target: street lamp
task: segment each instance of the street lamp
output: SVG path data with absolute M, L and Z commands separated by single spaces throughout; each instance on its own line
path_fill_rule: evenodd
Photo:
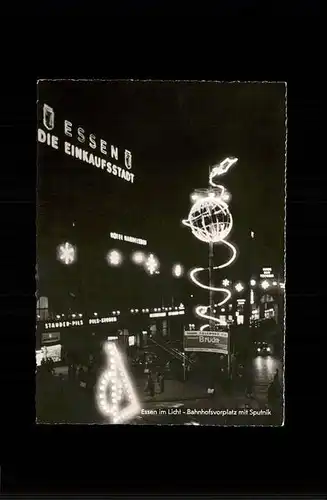
M 261 287 L 265 290 L 270 286 L 268 281 L 264 280 L 261 284 Z
M 114 266 L 118 266 L 121 264 L 122 260 L 122 254 L 117 250 L 113 250 L 109 251 L 106 258 L 109 265 Z
M 257 285 L 256 284 L 256 281 L 253 279 L 250 280 L 250 285 L 253 286 Z
M 175 264 L 172 271 L 174 276 L 178 278 L 182 276 L 184 271 L 183 266 L 179 264 Z
M 77 257 L 77 252 L 76 247 L 71 244 L 67 242 L 66 242 L 62 244 L 60 244 L 57 248 L 57 256 L 58 260 L 62 262 L 63 264 L 68 265 L 72 264 L 76 261 Z

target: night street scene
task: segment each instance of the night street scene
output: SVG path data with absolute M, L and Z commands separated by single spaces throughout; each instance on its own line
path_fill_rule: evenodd
M 286 121 L 286 84 L 282 82 L 265 83 L 172 81 L 39 80 L 38 85 L 37 159 L 38 163 L 37 216 L 36 419 L 38 424 L 280 426 L 284 424 L 284 318 L 285 275 L 284 268 Z

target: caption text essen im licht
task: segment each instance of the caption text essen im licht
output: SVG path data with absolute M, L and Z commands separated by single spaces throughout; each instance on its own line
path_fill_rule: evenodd
M 248 409 L 236 409 L 238 410 L 231 409 L 225 410 L 203 409 L 179 409 L 173 408 L 169 409 L 165 409 L 141 409 L 141 415 L 163 415 L 161 416 L 170 415 L 187 415 L 191 416 L 200 415 L 206 415 L 229 416 L 237 416 L 241 415 L 248 416 L 248 415 L 255 416 L 271 415 L 271 409 L 260 410 Z

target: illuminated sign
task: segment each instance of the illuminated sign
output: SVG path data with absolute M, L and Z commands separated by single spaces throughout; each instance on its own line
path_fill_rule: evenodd
M 261 278 L 274 278 L 275 275 L 273 274 L 272 269 L 271 267 L 266 267 L 262 268 L 262 273 L 260 275 Z
M 93 133 L 86 133 L 85 129 L 80 126 L 75 126 L 70 120 L 64 120 L 63 123 L 58 125 L 58 129 L 62 130 L 66 140 L 61 140 L 58 136 L 53 134 L 56 124 L 54 109 L 47 104 L 43 104 L 43 128 L 38 128 L 38 142 L 57 150 L 63 150 L 65 154 L 77 159 L 131 183 L 134 183 L 134 174 L 130 171 L 132 167 L 132 153 L 126 149 L 121 150 L 116 146 L 110 145 L 103 139 L 98 137 Z M 113 163 L 113 160 L 120 163 L 123 167 Z M 111 161 L 107 161 L 109 157 Z
M 244 315 L 239 314 L 238 316 L 237 314 L 236 321 L 238 325 L 244 324 Z
M 53 322 L 45 323 L 45 329 L 58 328 L 63 328 L 73 326 L 83 326 L 83 320 L 71 320 L 73 321 Z
M 161 317 L 165 317 L 166 316 L 166 312 L 161 312 L 157 313 L 150 313 L 149 316 L 151 318 Z
M 128 242 L 140 245 L 147 245 L 147 240 L 142 239 L 134 237 L 121 234 L 113 232 L 110 233 L 110 238 L 117 240 L 125 241 Z
M 184 351 L 201 352 L 212 352 L 224 354 L 228 354 L 228 332 L 219 331 L 184 331 Z
M 275 317 L 275 312 L 274 308 L 269 308 L 264 311 L 264 316 L 266 319 L 270 319 Z
M 168 316 L 183 315 L 185 314 L 185 311 L 181 310 L 182 311 L 174 311 L 168 312 Z
M 140 405 L 122 357 L 115 343 L 108 342 L 105 346 L 105 350 L 107 355 L 107 366 L 98 380 L 96 392 L 96 401 L 98 410 L 104 417 L 110 419 L 113 424 L 120 424 L 129 421 L 140 413 Z M 125 406 L 122 405 L 125 401 Z
M 45 323 L 45 329 L 58 328 L 75 327 L 84 326 L 84 321 L 82 320 L 74 320 L 70 321 L 66 321 L 52 322 Z M 102 324 L 116 322 L 118 321 L 117 317 L 105 317 L 101 318 L 93 318 L 88 320 L 88 324 L 91 325 L 98 324 Z
M 61 344 L 57 344 L 51 346 L 43 347 L 39 350 L 36 351 L 36 365 L 39 366 L 41 365 L 42 359 L 47 359 L 51 358 L 54 362 L 57 362 L 61 360 Z
M 135 344 L 135 336 L 129 336 L 128 341 L 129 346 L 134 346 Z
M 106 323 L 117 322 L 117 317 L 104 317 L 106 318 L 101 318 L 89 319 L 89 324 L 101 324 Z
M 56 342 L 60 341 L 60 332 L 53 332 L 49 333 L 45 332 L 47 333 L 42 333 L 42 343 L 49 343 Z
M 108 336 L 107 339 L 109 341 L 113 341 L 118 340 L 118 336 Z

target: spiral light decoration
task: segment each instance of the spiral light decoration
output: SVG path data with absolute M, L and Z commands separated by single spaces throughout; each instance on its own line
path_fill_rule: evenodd
M 225 187 L 214 182 L 214 178 L 224 174 L 239 160 L 236 158 L 227 158 L 219 164 L 212 167 L 209 176 L 209 188 L 204 190 L 198 190 L 193 197 L 194 203 L 191 208 L 187 219 L 182 220 L 183 224 L 189 227 L 196 238 L 211 245 L 220 243 L 228 247 L 231 253 L 229 260 L 218 266 L 206 267 L 198 267 L 191 270 L 190 277 L 195 285 L 210 292 L 223 292 L 224 298 L 216 305 L 219 307 L 225 304 L 231 298 L 231 292 L 226 288 L 203 284 L 197 277 L 198 273 L 205 271 L 222 269 L 232 264 L 236 257 L 237 251 L 234 245 L 226 240 L 233 227 L 233 219 L 227 203 L 231 198 Z M 221 326 L 225 326 L 228 324 L 213 316 L 210 306 L 200 305 L 194 310 L 198 317 L 214 322 Z M 211 324 L 203 324 L 200 329 L 201 331 L 209 327 Z

